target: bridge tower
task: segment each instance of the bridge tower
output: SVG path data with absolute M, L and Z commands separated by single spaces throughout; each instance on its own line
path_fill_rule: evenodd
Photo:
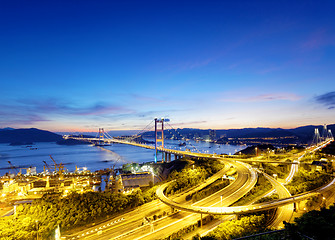
M 159 118 L 155 118 L 155 164 L 157 161 L 157 155 L 158 149 L 157 151 L 158 143 L 161 143 L 161 147 L 164 148 L 164 118 L 158 119 Z M 164 154 L 162 154 L 162 162 L 164 162 Z
M 105 143 L 104 142 L 104 128 L 99 128 L 98 138 L 99 140 L 99 144 Z
M 317 128 L 315 128 L 315 132 L 313 140 L 313 144 L 317 145 L 321 142 L 321 138 L 319 133 L 319 129 Z
M 327 126 L 328 125 L 324 124 L 322 133 L 321 138 L 323 141 L 326 141 L 328 133 Z
M 333 135 L 331 130 L 329 128 L 327 138 L 330 139 L 334 139 Z

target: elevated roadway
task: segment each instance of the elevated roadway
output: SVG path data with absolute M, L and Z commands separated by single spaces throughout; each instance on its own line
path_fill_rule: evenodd
M 178 203 L 167 197 L 164 193 L 165 189 L 168 187 L 171 182 L 169 182 L 162 185 L 157 188 L 156 193 L 157 197 L 164 203 L 168 205 L 173 208 L 184 211 L 202 214 L 224 215 L 228 215 L 235 214 L 235 212 L 227 211 L 227 209 L 232 209 L 228 207 L 209 207 L 189 205 L 182 204 Z M 242 187 L 236 190 L 235 195 L 244 196 L 240 193 L 245 191 L 248 192 L 253 188 L 257 181 L 257 175 L 255 171 L 249 165 L 238 162 L 234 163 L 238 173 L 238 179 L 243 178 L 243 174 L 250 174 L 250 182 Z
M 228 206 L 235 202 L 243 196 L 253 188 L 257 181 L 257 174 L 249 165 L 242 163 L 237 163 L 233 162 L 235 167 L 238 175 L 235 181 L 234 181 L 229 185 L 225 188 L 191 205 L 192 206 L 200 206 L 213 207 Z M 184 211 L 180 211 L 176 216 L 175 219 L 171 219 L 166 222 L 157 222 L 154 228 L 154 231 L 141 236 L 135 235 L 130 236 L 130 237 L 126 239 L 139 239 L 143 240 L 156 239 L 162 238 L 182 228 L 190 225 L 195 223 L 201 219 L 201 214 L 195 213 L 189 213 Z
M 284 227 L 283 223 L 284 221 L 288 222 L 291 220 L 294 210 L 294 204 L 292 203 L 277 208 L 275 219 L 270 223 L 269 227 L 276 228 L 282 228 Z M 291 195 L 287 188 L 282 184 L 276 180 L 272 177 L 265 173 L 262 174 L 270 181 L 270 182 L 274 188 L 280 199 L 281 198 L 287 198 L 291 197 Z
M 275 208 L 303 200 L 312 196 L 318 195 L 319 191 L 313 191 L 291 197 L 284 198 L 264 203 L 255 204 L 246 206 L 222 207 L 207 207 L 191 206 L 178 203 L 168 198 L 164 195 L 164 191 L 169 183 L 165 183 L 161 188 L 157 189 L 157 194 L 160 200 L 166 204 L 172 207 L 180 210 L 185 211 L 201 214 L 224 215 L 243 214 L 247 213 L 251 213 L 259 211 L 269 210 L 270 209 Z
M 87 239 L 94 239 L 99 238 L 100 240 L 109 239 L 157 239 L 165 236 L 181 228 L 192 224 L 200 219 L 200 215 L 186 212 L 177 212 L 174 214 L 164 217 L 152 222 L 152 226 L 148 224 L 144 225 L 141 224 L 145 216 L 151 216 L 164 211 L 168 212 L 171 208 L 158 200 L 145 204 L 130 212 L 119 216 L 119 217 L 124 219 L 116 225 L 103 227 L 103 224 L 82 231 L 67 237 L 67 239 L 79 239 L 76 237 Z M 238 170 L 238 176 L 230 185 L 214 194 L 196 203 L 194 203 L 206 206 L 228 206 L 236 201 L 250 190 L 256 182 L 256 179 L 252 179 L 247 164 L 241 164 Z M 174 201 L 179 202 L 185 201 L 185 197 L 192 192 L 200 189 L 220 178 L 229 168 L 230 164 L 228 161 L 224 170 L 208 179 L 204 183 L 192 190 L 173 199 Z M 101 231 L 99 236 L 95 230 L 95 229 Z
M 185 157 L 209 158 L 218 159 L 224 159 L 228 158 L 223 155 L 213 154 L 206 153 L 194 152 L 188 150 L 182 151 L 184 150 L 179 150 L 171 149 L 167 148 L 157 147 L 157 150 L 167 153 Z M 112 143 L 124 144 L 143 148 L 155 150 L 155 146 L 139 143 L 128 141 L 117 139 L 108 138 L 103 140 L 104 142 L 109 144 Z M 235 155 L 230 155 L 229 158 L 233 158 L 239 161 L 248 162 L 272 163 L 281 164 L 292 164 L 296 165 L 300 163 L 297 161 L 290 162 L 280 161 L 272 161 L 256 159 L 257 158 L 249 159 L 241 159 L 239 156 Z M 70 137 L 66 137 L 68 138 L 82 141 L 93 142 L 97 142 L 102 140 L 98 138 L 88 138 Z M 330 143 L 329 142 L 328 140 L 326 143 L 322 145 L 323 147 Z M 315 149 L 312 150 L 315 151 Z

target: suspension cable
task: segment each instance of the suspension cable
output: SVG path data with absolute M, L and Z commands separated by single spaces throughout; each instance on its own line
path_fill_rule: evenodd
M 128 139 L 131 141 L 133 140 L 142 134 L 142 133 L 147 132 L 146 129 L 152 124 L 154 120 L 153 120 L 147 125 L 146 126 L 146 127 L 141 130 L 137 133 L 129 137 Z

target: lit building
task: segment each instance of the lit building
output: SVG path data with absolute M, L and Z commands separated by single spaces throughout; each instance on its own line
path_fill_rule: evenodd
M 149 186 L 151 181 L 153 184 L 154 182 L 154 176 L 149 172 L 141 172 L 143 173 L 127 174 L 121 174 L 121 179 L 120 177 L 121 183 L 121 189 L 123 189 L 125 191 L 130 190 L 136 188 Z
M 216 131 L 214 130 L 209 130 L 209 140 L 212 141 L 216 140 Z

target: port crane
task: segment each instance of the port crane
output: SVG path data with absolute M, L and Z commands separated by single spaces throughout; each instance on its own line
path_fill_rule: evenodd
M 54 162 L 55 168 L 55 174 L 57 174 L 59 176 L 56 181 L 57 181 L 57 189 L 60 186 L 64 186 L 64 181 L 63 183 L 64 177 L 63 175 L 64 171 L 64 165 L 62 163 L 58 164 L 56 162 L 51 155 L 49 155 L 50 159 Z M 57 169 L 58 167 L 58 171 Z
M 110 180 L 110 185 L 109 187 L 113 190 L 111 191 L 117 192 L 117 187 L 116 174 L 115 167 L 116 165 L 120 159 L 120 156 L 114 163 L 109 173 L 109 176 L 111 173 L 111 177 L 110 175 L 109 177 L 111 181 Z M 108 178 L 106 178 L 106 186 L 109 184 L 107 184 L 108 182 Z
M 52 173 L 51 167 L 49 165 L 46 161 L 43 161 L 45 165 L 42 167 L 44 167 L 44 173 L 46 173 L 46 169 L 45 168 L 47 168 L 50 174 L 51 173 Z
M 55 173 L 60 174 L 58 175 L 63 176 L 64 170 L 64 165 L 62 163 L 58 164 L 56 162 L 50 154 L 49 156 L 54 163 L 55 167 Z M 57 172 L 57 168 L 58 166 L 58 170 Z
M 14 174 L 19 175 L 19 173 L 15 166 L 13 165 L 12 165 L 11 161 L 6 161 L 9 163 L 10 167 L 13 171 Z

